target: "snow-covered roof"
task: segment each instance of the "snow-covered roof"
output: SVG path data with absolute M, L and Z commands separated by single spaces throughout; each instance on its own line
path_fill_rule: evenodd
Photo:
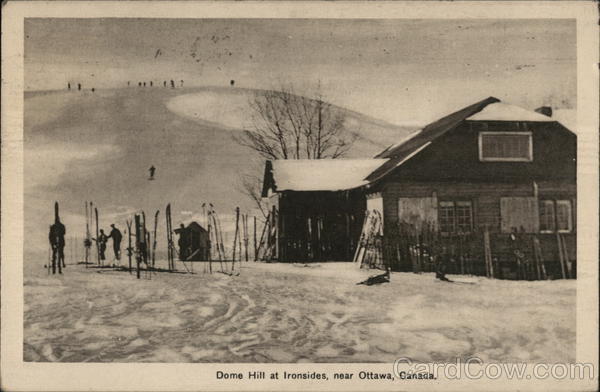
M 321 159 L 317 160 L 272 160 L 272 176 L 277 191 L 291 190 L 296 191 L 333 191 L 353 189 L 367 184 L 366 177 L 388 160 L 386 159 Z
M 551 122 L 556 120 L 548 116 L 516 106 L 502 102 L 496 102 L 488 105 L 482 110 L 467 118 L 467 120 L 490 121 L 522 121 L 545 122 Z

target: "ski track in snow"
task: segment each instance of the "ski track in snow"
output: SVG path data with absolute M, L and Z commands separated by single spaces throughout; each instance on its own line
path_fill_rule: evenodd
M 220 273 L 204 274 L 201 265 L 197 263 L 195 275 L 159 273 L 148 279 L 137 280 L 126 272 L 86 269 L 82 266 L 69 265 L 62 276 L 47 276 L 44 269 L 25 271 L 24 360 L 29 361 L 93 362 L 391 362 L 400 357 L 408 357 L 416 361 L 449 361 L 476 355 L 486 361 L 539 361 L 566 362 L 575 360 L 575 281 L 535 282 L 516 282 L 460 277 L 456 279 L 471 279 L 476 285 L 458 285 L 435 281 L 432 274 L 393 273 L 391 283 L 372 287 L 354 284 L 375 272 L 357 270 L 349 263 L 317 264 L 305 269 L 289 264 L 266 264 L 249 262 L 243 265 L 240 276 L 229 276 Z M 215 263 L 213 271 L 221 268 Z

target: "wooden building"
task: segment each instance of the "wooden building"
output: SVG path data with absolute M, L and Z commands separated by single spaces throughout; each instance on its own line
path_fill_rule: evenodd
M 575 134 L 547 115 L 506 104 L 491 97 L 449 115 L 425 127 L 409 139 L 380 153 L 377 158 L 389 160 L 368 176 L 368 194 L 381 199 L 385 238 L 389 242 L 395 225 L 403 221 L 414 223 L 430 222 L 443 237 L 461 233 L 470 235 L 476 239 L 487 229 L 492 237 L 492 253 L 498 260 L 501 276 L 514 277 L 514 233 L 520 233 L 519 237 L 535 236 L 539 239 L 549 275 L 560 276 L 557 232 L 564 238 L 570 261 L 576 261 L 576 156 L 577 142 Z M 521 249 L 531 261 L 532 255 L 529 239 Z M 474 257 L 482 258 L 483 249 L 473 249 Z M 408 266 L 400 261 L 395 269 L 407 270 Z
M 201 225 L 194 221 L 193 221 L 185 227 L 176 229 L 175 231 L 179 236 L 179 240 L 178 240 L 180 260 L 185 261 L 205 261 L 209 260 L 209 254 L 210 250 L 209 245 L 209 237 L 208 233 Z
M 290 262 L 325 261 L 347 261 L 351 259 L 359 237 L 366 206 L 365 192 L 362 188 L 366 183 L 365 177 L 386 161 L 379 159 L 353 160 L 334 159 L 321 160 L 279 160 L 266 162 L 262 194 L 277 211 L 276 257 L 279 261 Z
M 541 257 L 547 262 L 548 276 L 561 277 L 559 261 L 566 250 L 568 261 L 576 262 L 576 173 L 577 139 L 574 133 L 552 118 L 550 110 L 530 111 L 501 102 L 497 98 L 490 97 L 440 119 L 426 126 L 404 141 L 385 150 L 376 156 L 374 161 L 383 162 L 364 177 L 362 183 L 356 181 L 344 190 L 336 190 L 341 195 L 348 195 L 352 208 L 338 202 L 324 202 L 320 198 L 309 202 L 311 208 L 335 214 L 352 209 L 354 219 L 350 230 L 342 226 L 350 235 L 346 237 L 348 250 L 338 254 L 348 260 L 356 241 L 355 230 L 360 224 L 361 208 L 378 209 L 383 217 L 384 241 L 388 246 L 384 256 L 396 270 L 410 270 L 411 266 L 389 247 L 398 231 L 398 225 L 406 223 L 416 227 L 426 225 L 434 229 L 442 239 L 468 235 L 475 243 L 482 243 L 480 235 L 486 230 L 492 238 L 491 251 L 497 263 L 498 275 L 507 278 L 514 277 L 515 237 L 527 244 L 518 247 L 529 259 L 533 258 L 531 243 L 534 237 L 541 245 Z M 288 222 L 301 214 L 286 211 L 304 211 L 305 207 L 291 196 L 280 209 L 285 217 L 280 235 L 285 239 Z M 475 246 L 471 251 L 471 258 L 483 258 L 483 248 Z M 274 186 L 265 186 L 279 196 L 280 203 L 286 196 Z M 319 177 L 320 171 L 315 167 L 307 176 Z M 483 274 L 480 266 L 470 272 Z M 280 246 L 289 246 L 280 241 Z

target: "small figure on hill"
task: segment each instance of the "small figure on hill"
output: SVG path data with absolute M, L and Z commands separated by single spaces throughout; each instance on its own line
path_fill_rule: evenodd
M 95 88 L 92 88 L 91 91 L 94 92 L 95 92 Z
M 186 230 L 184 225 L 185 224 L 181 223 L 179 228 L 175 229 L 175 233 L 179 235 L 178 243 L 179 249 L 179 259 L 183 261 L 187 259 L 189 251 L 189 245 L 187 237 L 185 234 Z
M 170 82 L 171 88 L 175 88 L 175 85 L 173 80 L 170 80 Z
M 152 165 L 149 169 L 149 175 L 150 173 L 149 180 L 154 180 L 154 176 L 156 168 Z
M 143 87 L 146 87 L 146 82 L 143 82 Z
M 58 213 L 58 203 L 55 203 L 55 220 L 54 224 L 50 226 L 49 235 L 49 240 L 52 250 L 52 273 L 55 275 L 57 263 L 58 267 L 59 274 L 62 274 L 62 267 L 65 266 L 64 255 L 65 238 L 66 230 L 65 226 L 61 222 Z
M 78 87 L 78 91 L 81 91 L 82 86 L 79 82 L 77 85 Z
M 127 81 L 127 85 L 129 88 L 130 85 L 130 81 Z
M 235 80 L 231 79 L 233 80 L 230 80 L 230 86 L 232 86 L 232 88 L 235 84 Z
M 68 83 L 68 90 L 71 90 L 71 85 L 72 84 Z
M 116 224 L 112 224 L 110 225 L 112 229 L 108 237 L 108 238 L 112 238 L 113 244 L 113 248 L 115 259 L 120 262 L 120 254 L 121 256 L 120 246 L 122 238 L 122 234 L 120 230 L 114 226 Z
M 183 87 L 184 83 L 184 81 L 182 80 L 180 80 L 180 86 Z
M 163 87 L 167 87 L 167 82 L 165 81 L 163 81 Z
M 141 87 L 142 85 L 142 83 L 140 82 L 138 82 L 138 87 Z
M 154 86 L 153 85 L 153 81 L 150 81 L 150 87 Z

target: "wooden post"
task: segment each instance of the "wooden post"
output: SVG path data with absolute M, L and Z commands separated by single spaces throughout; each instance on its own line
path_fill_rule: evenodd
M 572 276 L 572 272 L 571 263 L 569 259 L 568 251 L 567 247 L 566 240 L 561 234 L 557 233 L 558 239 L 559 237 L 559 242 L 560 246 L 559 251 L 562 255 L 562 261 L 564 264 L 564 269 L 566 273 L 566 278 L 571 278 Z
M 547 279 L 547 275 L 541 247 L 539 239 L 538 239 L 535 235 L 533 239 L 534 243 L 534 248 L 537 260 L 540 270 L 540 279 Z
M 557 247 L 559 256 L 559 260 L 561 268 L 562 278 L 565 279 L 567 278 L 566 271 L 566 262 L 565 262 L 563 250 L 561 238 L 560 234 L 557 231 L 556 235 L 557 243 Z
M 486 270 L 486 276 L 490 278 L 494 278 L 494 273 L 493 266 L 491 249 L 490 242 L 490 234 L 487 226 L 486 225 L 483 236 L 484 240 L 484 251 Z
M 540 259 L 538 252 L 538 250 L 536 244 L 536 239 L 538 239 L 534 236 L 536 235 L 532 236 L 532 242 L 533 258 L 534 270 L 536 277 L 537 280 L 541 280 L 541 276 Z
M 257 234 L 256 232 L 257 224 L 256 216 L 253 216 L 253 235 L 254 261 L 257 261 L 258 257 L 257 248 Z
M 564 255 L 564 259 L 566 263 L 567 271 L 567 277 L 569 278 L 573 278 L 572 263 L 569 257 L 567 243 L 565 236 L 561 236 L 561 238 L 563 246 Z

